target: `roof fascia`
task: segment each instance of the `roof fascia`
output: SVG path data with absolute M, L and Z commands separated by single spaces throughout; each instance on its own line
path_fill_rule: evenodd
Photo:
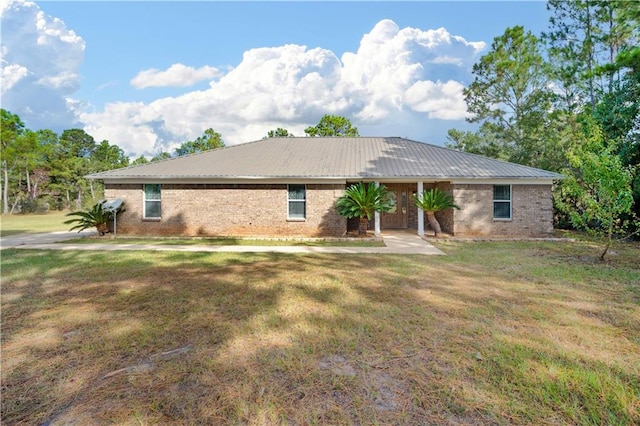
M 461 178 L 451 179 L 449 183 L 453 184 L 506 184 L 531 185 L 551 185 L 560 178 L 534 178 L 530 177 L 524 178 L 484 178 L 480 179 L 476 178 Z
M 347 178 L 346 182 L 370 182 L 393 183 L 415 183 L 420 181 L 424 183 L 439 183 L 441 182 L 455 184 L 504 184 L 509 183 L 516 184 L 539 185 L 551 185 L 556 180 L 562 178 L 550 178 L 546 177 L 534 178 L 530 177 L 522 178 L 517 177 L 493 178 L 443 178 L 421 177 L 416 177 L 388 178 L 382 177 L 376 178 L 368 177 L 366 178 Z
M 292 183 L 317 184 L 346 184 L 345 178 L 301 178 L 294 177 L 272 178 L 246 177 L 220 178 L 176 178 L 154 177 L 124 177 L 122 178 L 104 178 L 100 179 L 106 184 L 142 184 L 149 183 L 172 184 L 288 184 Z

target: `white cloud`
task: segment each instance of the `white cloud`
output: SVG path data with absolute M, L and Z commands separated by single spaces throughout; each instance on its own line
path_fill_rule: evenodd
M 31 129 L 56 128 L 62 123 L 66 125 L 75 123 L 75 115 L 68 105 L 68 98 L 78 89 L 80 82 L 78 70 L 84 58 L 85 43 L 83 39 L 67 28 L 61 20 L 45 15 L 34 2 L 18 1 L 3 2 L 0 11 L 0 17 L 2 24 L 2 51 L 1 72 L 3 83 L 2 92 L 3 96 L 2 103 L 4 108 L 20 116 Z
M 405 91 L 403 101 L 415 111 L 428 113 L 428 117 L 446 120 L 457 120 L 465 118 L 467 114 L 463 93 L 464 86 L 456 81 L 451 80 L 444 82 L 418 81 Z
M 452 35 L 443 28 L 428 30 L 400 28 L 391 20 L 382 20 L 368 33 L 363 35 L 357 51 L 344 53 L 340 59 L 330 50 L 291 44 L 273 47 L 259 47 L 244 52 L 242 61 L 233 68 L 223 70 L 210 66 L 194 68 L 177 62 L 165 70 L 150 69 L 142 71 L 131 80 L 132 87 L 186 87 L 202 81 L 210 80 L 208 88 L 148 102 L 113 102 L 98 110 L 89 110 L 86 101 L 70 99 L 80 84 L 79 68 L 84 56 L 84 41 L 58 19 L 47 16 L 33 2 L 15 1 L 2 6 L 3 46 L 2 72 L 3 84 L 3 107 L 21 116 L 30 128 L 69 128 L 77 119 L 96 140 L 107 139 L 123 148 L 128 155 L 152 155 L 161 150 L 171 151 L 183 141 L 191 140 L 210 127 L 221 133 L 228 146 L 261 138 L 271 129 L 283 127 L 301 137 L 305 127 L 316 124 L 324 113 L 346 116 L 366 134 L 406 136 L 424 140 L 434 139 L 422 136 L 431 130 L 449 125 L 447 120 L 463 120 L 466 110 L 461 90 L 471 77 L 470 69 L 485 46 L 485 42 L 470 42 L 459 36 Z
M 3 94 L 10 89 L 23 78 L 27 76 L 28 72 L 27 68 L 17 64 L 13 64 L 2 67 L 0 75 L 2 87 L 2 92 Z
M 135 103 L 109 104 L 103 111 L 83 114 L 79 117 L 87 125 L 86 130 L 98 139 L 107 139 L 119 145 L 128 153 L 151 155 L 161 150 L 171 151 L 182 142 L 194 138 L 210 127 L 221 133 L 228 146 L 262 138 L 271 128 L 284 127 L 299 136 L 304 136 L 303 128 L 317 123 L 322 115 L 328 113 L 348 116 L 355 125 L 379 135 L 391 134 L 407 136 L 406 129 L 430 128 L 425 122 L 436 119 L 438 128 L 445 126 L 441 121 L 465 119 L 466 111 L 462 90 L 470 76 L 470 70 L 485 46 L 485 42 L 467 42 L 464 38 L 450 35 L 445 29 L 423 30 L 412 28 L 399 28 L 393 21 L 383 20 L 363 37 L 357 52 L 347 52 L 340 59 L 330 50 L 297 45 L 257 48 L 246 51 L 240 64 L 210 84 L 207 90 L 189 92 L 177 97 L 162 98 L 147 104 Z M 172 80 L 170 69 L 164 72 L 149 71 L 147 76 L 166 81 Z
M 142 71 L 131 80 L 131 85 L 139 89 L 150 87 L 188 87 L 202 81 L 214 78 L 222 74 L 216 67 L 204 66 L 200 68 L 194 68 L 186 66 L 180 63 L 172 64 L 165 72 L 154 68 Z

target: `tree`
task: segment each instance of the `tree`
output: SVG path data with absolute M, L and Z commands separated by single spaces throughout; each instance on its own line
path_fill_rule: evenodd
M 373 181 L 366 186 L 362 181 L 345 189 L 344 195 L 337 200 L 336 207 L 339 214 L 347 218 L 359 217 L 359 235 L 366 235 L 366 231 L 368 227 L 368 222 L 375 211 L 381 212 L 390 211 L 396 203 L 388 196 L 388 192 L 383 185 L 377 185 Z
M 633 168 L 624 166 L 619 156 L 614 153 L 612 145 L 604 142 L 602 128 L 590 117 L 586 117 L 583 143 L 573 146 L 567 154 L 572 167 L 564 171 L 566 178 L 559 187 L 556 202 L 557 207 L 568 214 L 573 226 L 593 234 L 605 237 L 606 243 L 599 259 L 603 260 L 612 243 L 613 235 L 623 229 L 624 225 L 621 220 L 621 216 L 630 213 L 633 202 L 631 184 L 633 177 Z
M 262 139 L 286 137 L 296 137 L 286 129 L 278 127 L 277 129 L 268 131 L 267 136 Z
M 593 0 L 548 0 L 547 9 L 552 13 L 549 20 L 550 26 L 550 31 L 542 35 L 549 46 L 548 53 L 553 65 L 552 72 L 559 85 L 561 95 L 562 107 L 573 113 L 578 111 L 582 104 L 584 99 L 588 99 L 591 106 L 595 108 L 595 76 L 593 72 L 595 65 L 595 40 L 594 36 L 597 31 L 593 9 Z
M 551 94 L 548 88 L 547 67 L 542 56 L 539 41 L 531 32 L 526 32 L 521 25 L 506 30 L 504 34 L 494 39 L 490 51 L 473 67 L 474 81 L 463 91 L 468 111 L 471 115 L 468 121 L 474 123 L 481 123 L 480 135 L 490 140 L 508 160 L 528 165 L 532 163 L 536 149 L 547 142 L 543 136 L 550 108 Z
M 177 156 L 181 156 L 191 154 L 198 153 L 209 150 L 224 147 L 225 145 L 223 140 L 221 134 L 215 131 L 211 127 L 205 131 L 204 134 L 193 141 L 188 141 L 181 144 L 175 151 Z
M 351 121 L 345 117 L 333 115 L 324 115 L 320 121 L 316 126 L 310 126 L 303 131 L 310 137 L 355 137 L 359 136 L 357 128 L 352 126 Z
M 71 208 L 71 199 L 75 198 L 77 210 L 82 208 L 84 200 L 83 196 L 86 190 L 90 188 L 90 183 L 83 176 L 91 172 L 91 157 L 96 147 L 94 138 L 81 129 L 69 129 L 63 131 L 60 136 L 58 145 L 52 154 L 50 175 L 52 180 L 52 184 L 61 194 L 65 194 L 65 203 L 67 208 Z
M 432 188 L 434 189 L 426 190 L 421 194 L 417 194 L 413 195 L 413 200 L 415 205 L 426 213 L 428 222 L 436 237 L 440 237 L 442 234 L 441 226 L 435 216 L 435 213 L 452 208 L 459 209 L 459 208 L 454 202 L 453 196 L 437 188 Z
M 150 162 L 153 162 L 168 159 L 172 158 L 170 153 L 163 151 L 161 151 L 153 157 L 151 158 Z
M 20 138 L 25 131 L 25 127 L 19 116 L 12 113 L 4 109 L 0 109 L 0 135 L 1 157 L 0 161 L 2 172 L 2 186 L 3 214 L 9 213 L 9 184 L 10 186 L 9 174 L 19 152 L 19 144 Z
M 445 142 L 445 147 L 457 150 L 457 151 L 471 153 L 504 160 L 508 160 L 511 156 L 510 151 L 503 141 L 497 139 L 493 133 L 487 130 L 487 128 L 481 126 L 477 132 L 465 131 L 464 132 L 456 129 L 449 129 L 447 137 L 449 142 Z
M 542 34 L 549 47 L 548 52 L 558 92 L 559 107 L 574 113 L 580 112 L 586 103 L 591 110 L 595 110 L 599 97 L 603 94 L 610 94 L 615 90 L 616 82 L 621 77 L 618 73 L 601 72 L 616 62 L 619 52 L 638 43 L 640 23 L 640 4 L 636 1 L 568 0 L 550 0 L 546 8 L 551 12 L 549 32 Z
M 94 150 L 90 156 L 93 162 L 93 171 L 101 171 L 115 169 L 129 166 L 129 159 L 124 152 L 119 146 L 110 144 L 107 140 L 103 140 L 101 143 L 96 145 Z
M 130 165 L 135 166 L 149 163 L 149 160 L 145 157 L 142 155 L 141 155 L 130 163 L 132 164 Z

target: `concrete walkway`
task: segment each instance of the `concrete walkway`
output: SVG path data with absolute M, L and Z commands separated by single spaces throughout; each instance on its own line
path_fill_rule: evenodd
M 88 250 L 107 251 L 130 250 L 171 251 L 202 252 L 237 252 L 241 253 L 256 252 L 295 253 L 321 253 L 354 254 L 362 253 L 444 255 L 445 254 L 414 233 L 405 231 L 386 231 L 381 235 L 386 247 L 350 247 L 328 246 L 243 246 L 239 245 L 227 246 L 185 245 L 157 245 L 131 244 L 124 243 L 118 244 L 102 244 L 98 242 L 89 244 L 57 243 L 55 242 L 84 236 L 76 232 L 68 233 L 62 232 L 47 234 L 37 234 L 0 238 L 0 245 L 2 249 L 12 247 L 30 249 L 59 250 Z M 96 232 L 88 232 L 84 235 L 92 235 Z

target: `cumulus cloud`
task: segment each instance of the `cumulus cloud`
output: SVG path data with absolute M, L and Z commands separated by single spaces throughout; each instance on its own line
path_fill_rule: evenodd
M 78 70 L 84 55 L 85 42 L 58 19 L 47 16 L 32 2 L 13 1 L 1 5 L 3 48 L 2 57 L 3 107 L 21 116 L 30 128 L 69 128 L 75 119 L 97 140 L 107 139 L 123 148 L 128 155 L 153 155 L 162 150 L 171 151 L 182 142 L 193 139 L 211 127 L 220 132 L 228 145 L 260 139 L 271 129 L 282 127 L 299 136 L 304 136 L 304 128 L 315 124 L 326 113 L 347 116 L 365 134 L 406 136 L 424 140 L 432 140 L 422 134 L 437 128 L 457 126 L 450 120 L 463 120 L 467 112 L 461 89 L 470 81 L 472 65 L 485 47 L 485 42 L 470 42 L 443 29 L 400 28 L 392 20 L 382 20 L 363 36 L 357 51 L 344 53 L 340 58 L 331 50 L 292 44 L 246 50 L 239 64 L 223 71 L 212 66 L 197 68 L 177 63 L 164 70 L 150 69 L 142 71 L 131 79 L 131 86 L 140 89 L 151 87 L 187 87 L 203 81 L 209 81 L 208 89 L 186 90 L 182 95 L 157 99 L 151 102 L 113 102 L 97 110 L 88 108 L 88 102 L 70 99 L 80 84 Z
M 462 93 L 464 86 L 459 82 L 451 80 L 444 83 L 428 81 L 419 81 L 414 84 L 405 91 L 403 101 L 415 111 L 427 113 L 432 118 L 447 120 L 455 120 L 467 117 L 466 104 Z
M 3 108 L 19 115 L 32 128 L 57 128 L 61 123 L 68 124 L 75 122 L 75 115 L 68 105 L 68 98 L 79 88 L 80 80 L 78 70 L 84 58 L 85 41 L 73 31 L 68 29 L 61 20 L 45 15 L 34 2 L 23 1 L 3 2 L 0 12 L 0 17 L 2 24 L 2 59 L 0 64 L 2 79 Z
M 417 90 L 421 87 L 443 86 L 439 81 L 445 79 L 451 83 L 468 77 L 469 69 L 477 58 L 477 54 L 486 46 L 481 42 L 468 42 L 461 37 L 452 36 L 443 28 L 425 31 L 413 28 L 399 28 L 392 20 L 382 20 L 367 34 L 363 37 L 357 53 L 346 52 L 342 58 L 344 65 L 343 78 L 367 94 L 368 101 L 366 106 L 355 116 L 362 121 L 376 123 L 387 118 L 392 111 L 417 106 L 416 111 L 426 112 L 429 118 L 459 119 L 464 117 L 466 108 L 457 108 L 453 111 L 442 111 L 432 108 L 424 108 L 424 103 L 405 103 L 406 98 L 415 99 Z M 431 91 L 431 95 L 437 95 L 445 98 L 439 100 L 440 105 L 459 106 L 462 94 L 460 89 L 459 94 L 452 90 Z M 451 89 L 454 85 L 445 83 Z
M 216 67 L 205 66 L 198 68 L 189 67 L 180 63 L 177 63 L 170 66 L 167 70 L 163 71 L 154 68 L 142 71 L 131 80 L 131 85 L 136 88 L 141 89 L 149 87 L 188 87 L 205 80 L 212 79 L 222 74 Z
M 11 89 L 17 83 L 23 78 L 28 75 L 28 70 L 26 67 L 16 64 L 12 64 L 2 67 L 0 76 L 2 84 L 2 94 Z
M 228 145 L 260 139 L 271 129 L 283 126 L 298 136 L 304 136 L 303 128 L 317 123 L 322 115 L 327 113 L 348 116 L 356 126 L 379 135 L 390 134 L 409 136 L 403 130 L 430 127 L 423 124 L 428 121 L 461 120 L 467 115 L 462 90 L 471 77 L 470 70 L 485 46 L 485 42 L 470 42 L 459 36 L 450 35 L 444 28 L 429 30 L 399 28 L 392 20 L 383 20 L 362 37 L 358 51 L 344 53 L 340 59 L 332 51 L 291 44 L 282 46 L 257 48 L 246 51 L 240 64 L 210 83 L 208 89 L 160 99 L 147 104 L 135 103 L 109 104 L 103 111 L 81 114 L 80 119 L 87 124 L 87 131 L 99 139 L 107 139 L 120 145 L 126 152 L 151 155 L 161 150 L 172 151 L 180 142 L 194 138 L 210 127 L 221 133 Z M 153 71 L 147 74 L 168 82 L 171 68 L 164 72 Z M 394 129 L 390 123 L 404 127 Z

